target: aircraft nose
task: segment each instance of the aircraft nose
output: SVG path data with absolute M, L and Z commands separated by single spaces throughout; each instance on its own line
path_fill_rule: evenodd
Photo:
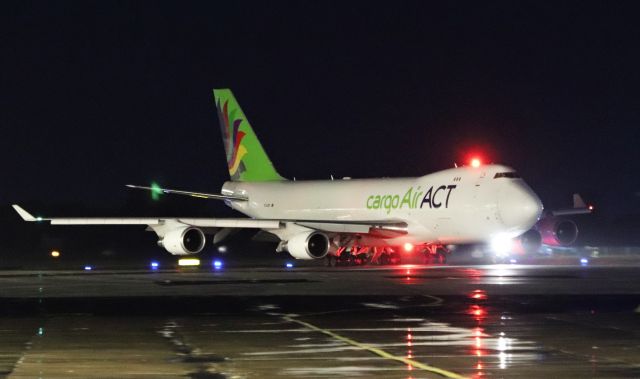
M 499 191 L 498 207 L 501 218 L 504 225 L 511 229 L 519 229 L 523 232 L 528 230 L 535 225 L 541 214 L 543 209 L 543 205 L 537 195 L 525 184 L 521 182 L 511 182 Z

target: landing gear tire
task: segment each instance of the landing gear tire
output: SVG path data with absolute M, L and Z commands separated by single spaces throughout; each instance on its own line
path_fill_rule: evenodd
M 447 260 L 446 254 L 440 250 L 436 252 L 434 259 L 434 263 L 439 264 L 445 264 Z
M 368 255 L 365 253 L 361 253 L 356 255 L 356 260 L 355 258 L 356 265 L 366 265 L 368 262 Z
M 382 254 L 379 258 L 379 264 L 382 265 L 387 265 L 390 263 L 390 259 L 388 254 Z
M 326 260 L 326 266 L 329 267 L 335 267 L 337 263 L 337 261 L 336 256 L 332 255 L 327 255 Z

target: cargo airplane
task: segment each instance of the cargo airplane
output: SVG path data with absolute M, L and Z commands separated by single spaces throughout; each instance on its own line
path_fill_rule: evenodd
M 224 183 L 219 193 L 205 193 L 129 185 L 129 187 L 223 201 L 249 218 L 162 218 L 36 218 L 18 205 L 12 206 L 25 221 L 49 223 L 53 225 L 145 225 L 157 234 L 160 245 L 173 255 L 197 254 L 203 250 L 207 235 L 211 235 L 214 244 L 219 243 L 235 228 L 256 228 L 276 236 L 279 241 L 277 252 L 286 251 L 296 259 L 318 259 L 337 256 L 365 247 L 379 256 L 395 249 L 420 249 L 434 253 L 439 248 L 449 244 L 478 243 L 520 236 L 537 223 L 543 208 L 539 198 L 511 167 L 493 164 L 456 167 L 418 177 L 399 178 L 290 181 L 281 176 L 272 163 L 231 91 L 227 89 L 213 89 L 231 180 Z

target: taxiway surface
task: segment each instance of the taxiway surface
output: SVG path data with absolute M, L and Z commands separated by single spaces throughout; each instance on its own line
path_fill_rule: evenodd
M 379 268 L 250 268 L 168 271 L 123 270 L 111 271 L 0 271 L 0 376 L 13 378 L 164 377 L 178 378 L 351 377 L 407 378 L 510 377 L 640 377 L 640 266 L 626 264 L 622 266 L 533 266 L 499 265 L 446 267 L 402 266 Z

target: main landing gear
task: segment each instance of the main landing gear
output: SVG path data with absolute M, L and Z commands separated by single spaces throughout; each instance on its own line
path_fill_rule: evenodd
M 341 247 L 333 254 L 326 255 L 326 263 L 328 267 L 343 266 L 382 265 L 415 264 L 423 264 L 442 265 L 446 263 L 449 250 L 441 245 L 425 245 L 421 246 L 417 246 L 409 252 L 401 247 L 366 247 L 356 246 L 348 248 Z

